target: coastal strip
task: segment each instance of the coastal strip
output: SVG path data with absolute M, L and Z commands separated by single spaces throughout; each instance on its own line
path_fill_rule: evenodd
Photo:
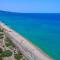
M 36 47 L 26 39 L 15 31 L 10 28 L 6 25 L 4 23 L 0 22 L 0 29 L 2 29 L 7 37 L 10 38 L 10 39 L 18 48 L 25 57 L 29 60 L 54 60 L 46 54 L 40 49 L 39 49 Z

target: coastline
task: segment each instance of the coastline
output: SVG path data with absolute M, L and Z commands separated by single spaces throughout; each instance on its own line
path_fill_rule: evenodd
M 22 36 L 13 30 L 9 28 L 4 23 L 0 22 L 0 26 L 4 31 L 5 34 L 6 34 L 6 36 L 8 36 L 9 38 L 13 38 L 11 40 L 15 40 L 11 42 L 14 42 L 14 44 L 16 44 L 23 54 L 26 55 L 26 57 L 28 57 L 29 60 L 40 60 L 41 59 L 41 60 L 54 60 L 48 56 L 49 56 L 46 54 L 42 50 L 36 47 L 26 39 Z M 18 44 L 15 43 L 17 42 Z M 17 41 L 15 42 L 15 41 Z M 19 46 L 19 45 L 21 45 Z

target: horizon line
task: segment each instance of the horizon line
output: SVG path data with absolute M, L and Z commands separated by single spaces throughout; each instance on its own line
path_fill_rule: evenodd
M 22 12 L 10 11 L 4 10 L 0 10 L 0 12 L 4 12 L 13 13 L 39 13 L 44 14 L 42 13 L 49 14 L 60 14 L 60 11 L 59 13 L 57 12 L 58 13 L 54 12 L 56 13 L 52 12 L 54 13 L 50 12 L 46 13 L 48 12 Z

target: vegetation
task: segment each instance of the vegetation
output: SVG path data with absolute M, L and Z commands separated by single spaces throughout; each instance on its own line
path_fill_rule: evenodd
M 5 35 L 2 33 L 0 33 L 0 36 Z
M 5 44 L 7 47 L 12 46 L 13 46 L 13 44 L 8 37 L 7 39 L 6 37 L 6 41 Z
M 14 56 L 16 60 L 19 60 L 24 56 L 20 53 L 16 53 L 18 54 L 14 54 Z
M 0 59 L 1 57 L 2 52 L 3 52 L 1 48 L 0 49 Z
M 9 50 L 5 50 L 7 51 L 3 51 L 1 55 L 3 57 L 7 57 L 12 56 L 12 52 Z
M 0 55 L 3 51 L 0 47 Z
M 9 38 L 5 37 L 6 39 L 3 39 L 4 41 L 3 40 L 4 44 L 0 46 L 3 47 L 1 48 L 0 49 L 0 60 L 3 60 L 4 57 L 8 57 L 7 58 L 11 56 L 13 55 L 11 54 L 15 55 L 13 57 L 17 60 L 19 60 L 23 58 L 24 56 L 18 51 L 16 47 Z M 3 30 L 0 30 L 0 37 L 1 41 L 3 37 L 4 38 L 4 35 Z M 15 51 L 14 54 L 11 52 L 12 50 Z M 7 48 L 9 49 L 11 50 L 7 50 Z M 25 59 L 26 58 L 22 59 L 25 60 Z M 3 50 L 1 49 L 3 48 Z M 4 48 L 5 48 L 5 49 L 4 50 Z
M 0 60 L 3 60 L 2 56 L 1 58 L 0 56 Z
M 3 32 L 2 28 L 1 30 L 0 28 L 0 32 Z
M 3 39 L 5 37 L 1 36 L 0 35 L 0 39 Z
M 7 42 L 5 42 L 5 44 L 7 47 L 11 46 L 11 43 Z
M 2 39 L 4 34 L 3 33 L 2 31 L 0 34 L 0 39 Z

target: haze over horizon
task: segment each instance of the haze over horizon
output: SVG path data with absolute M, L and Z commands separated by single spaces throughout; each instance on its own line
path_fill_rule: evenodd
M 60 13 L 60 0 L 28 0 L 30 1 L 26 0 L 21 0 L 23 1 L 19 0 L 15 1 L 17 0 L 8 0 L 10 1 L 6 0 L 1 0 L 0 3 L 0 10 L 5 11 L 16 12 L 29 13 Z

